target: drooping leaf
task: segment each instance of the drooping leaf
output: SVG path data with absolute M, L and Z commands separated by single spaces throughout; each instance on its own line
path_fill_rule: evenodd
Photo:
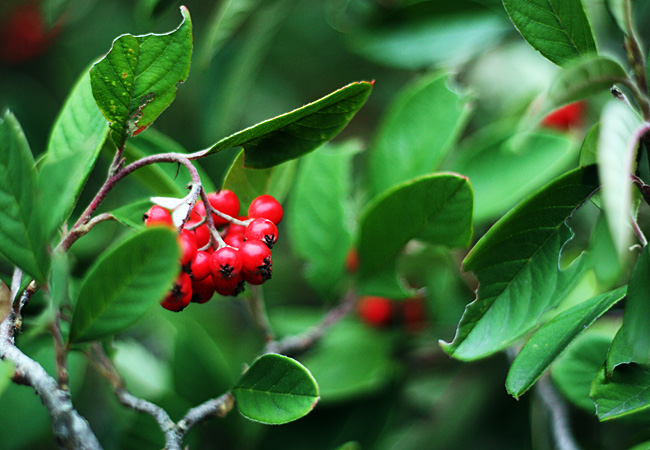
M 583 55 L 597 52 L 596 46 L 589 23 L 582 4 L 581 0 L 503 0 L 504 6 L 512 22 L 527 42 L 545 57 L 556 64 L 562 65 Z
M 189 73 L 192 50 L 192 25 L 188 9 L 181 6 L 183 21 L 177 29 L 165 34 L 150 34 L 142 36 L 124 35 L 116 39 L 110 51 L 104 58 L 94 65 L 90 73 L 93 96 L 102 113 L 110 123 L 112 140 L 118 148 L 122 147 L 127 138 L 144 130 L 169 106 L 176 96 L 177 85 L 185 81 Z
M 616 368 L 611 378 L 607 377 L 605 367 L 601 370 L 593 381 L 590 394 L 596 404 L 597 417 L 602 421 L 626 416 L 643 411 L 647 411 L 650 406 L 650 368 L 635 364 L 626 364 Z
M 373 83 L 367 82 L 354 82 L 316 101 L 290 112 L 265 121 L 241 131 L 221 140 L 205 151 L 204 156 L 235 147 L 243 147 L 245 154 L 245 167 L 254 168 L 269 168 L 300 156 L 311 151 L 337 135 L 363 105 L 370 94 Z
M 583 257 L 563 269 L 560 268 L 560 254 L 563 246 L 573 235 L 565 223 L 579 205 L 585 202 L 598 186 L 595 166 L 573 170 L 546 185 L 510 211 L 481 238 L 464 260 L 464 269 L 473 271 L 479 282 L 476 300 L 467 305 L 452 343 L 441 342 L 443 349 L 453 357 L 466 360 L 482 358 L 504 348 L 535 327 L 541 314 L 557 305 L 579 279 L 584 270 Z
M 371 186 L 371 194 L 376 195 L 401 182 L 430 172 L 437 168 L 450 150 L 466 122 L 469 110 L 467 100 L 449 88 L 450 78 L 447 74 L 438 72 L 423 78 L 400 93 L 380 125 L 368 159 L 368 176 Z
M 46 230 L 52 230 L 62 225 L 70 216 L 85 183 L 93 168 L 109 130 L 108 124 L 98 109 L 92 94 L 89 71 L 85 70 L 74 86 L 54 125 L 43 162 L 39 169 L 38 180 L 43 202 L 48 208 Z
M 630 220 L 632 212 L 632 188 L 631 175 L 634 171 L 635 161 L 640 129 L 647 129 L 650 124 L 643 124 L 637 113 L 621 101 L 612 101 L 605 106 L 602 113 L 598 146 L 598 154 L 599 174 L 602 184 L 602 201 L 612 238 L 620 260 L 624 261 L 629 253 L 632 231 L 630 225 Z
M 29 145 L 17 119 L 9 111 L 0 120 L 0 252 L 14 264 L 33 277 L 40 283 L 44 282 L 49 271 L 50 259 L 46 246 L 46 239 L 41 210 L 42 205 L 38 201 L 37 175 L 35 165 Z
M 472 217 L 473 195 L 472 189 L 466 178 L 455 174 L 444 173 L 425 176 L 400 184 L 377 196 L 364 210 L 361 216 L 358 233 L 359 279 L 359 290 L 364 294 L 385 296 L 391 298 L 405 298 L 411 295 L 397 278 L 395 272 L 396 259 L 404 246 L 412 239 L 418 239 L 436 245 L 457 248 L 469 245 L 472 233 Z
M 249 205 L 256 197 L 263 194 L 270 194 L 280 202 L 282 202 L 289 192 L 291 188 L 296 170 L 297 161 L 292 160 L 270 168 L 264 169 L 249 169 L 244 166 L 244 153 L 242 150 L 236 159 L 235 159 L 226 175 L 222 188 L 236 192 L 240 202 L 240 207 L 241 211 L 247 211 Z
M 134 234 L 126 240 L 100 257 L 96 264 L 91 267 L 82 283 L 71 321 L 69 342 L 74 343 L 100 339 L 114 334 L 133 324 L 163 298 L 172 285 L 179 272 L 178 262 L 180 251 L 176 235 L 172 230 L 162 227 L 153 227 Z
M 309 413 L 315 406 L 319 398 L 318 385 L 308 370 L 298 362 L 288 357 L 276 354 L 266 354 L 255 361 L 234 386 L 231 391 L 236 399 L 239 410 L 244 416 L 252 420 L 268 424 L 284 424 L 298 419 Z
M 301 163 L 289 205 L 288 216 L 288 224 L 292 244 L 298 255 L 307 261 L 307 279 L 313 287 L 326 296 L 332 293 L 343 274 L 346 255 L 352 243 L 352 237 L 349 199 L 351 187 L 350 182 L 352 174 L 352 158 L 358 147 L 356 142 L 347 142 L 340 145 L 327 145 L 304 157 Z
M 594 321 L 608 310 L 625 295 L 626 287 L 624 286 L 613 291 L 595 297 L 577 305 L 565 311 L 554 318 L 536 332 L 520 351 L 510 367 L 506 381 L 506 388 L 510 394 L 517 398 L 530 389 L 543 373 L 565 348 L 583 331 L 591 325 Z

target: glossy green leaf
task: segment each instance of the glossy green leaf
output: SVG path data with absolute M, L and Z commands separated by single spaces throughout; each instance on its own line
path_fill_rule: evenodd
M 472 216 L 473 194 L 472 189 L 466 178 L 458 175 L 445 173 L 425 176 L 400 184 L 377 196 L 364 210 L 361 216 L 358 233 L 359 277 L 359 290 L 365 294 L 385 296 L 391 298 L 403 298 L 411 296 L 396 277 L 395 271 L 396 259 L 403 248 L 411 239 L 419 239 L 431 244 L 455 248 L 468 246 L 472 235 Z
M 625 295 L 626 287 L 622 287 L 615 290 L 595 297 L 577 305 L 561 313 L 539 329 L 523 347 L 511 365 L 506 381 L 506 388 L 509 393 L 517 398 L 530 389 L 543 373 L 558 356 L 580 333 L 586 329 L 598 318 L 607 311 Z
M 589 23 L 582 4 L 581 0 L 503 0 L 504 6 L 512 22 L 527 42 L 545 57 L 556 64 L 562 65 L 582 55 L 597 52 L 596 46 Z
M 50 257 L 46 248 L 46 238 L 41 214 L 38 201 L 37 175 L 35 165 L 29 145 L 17 119 L 8 111 L 0 120 L 0 252 L 14 264 L 33 277 L 40 283 L 44 282 L 49 271 Z
M 244 153 L 242 150 L 233 162 L 225 178 L 222 188 L 231 190 L 236 193 L 240 201 L 240 209 L 245 215 L 251 202 L 258 196 L 264 194 L 269 194 L 276 198 L 278 201 L 283 202 L 290 190 L 295 176 L 297 161 L 292 160 L 270 168 L 264 169 L 249 169 L 244 166 Z
M 368 176 L 371 186 L 371 194 L 375 195 L 401 182 L 428 173 L 437 168 L 450 150 L 466 122 L 469 110 L 467 100 L 449 88 L 450 77 L 443 73 L 435 73 L 421 79 L 416 83 L 403 90 L 393 103 L 380 125 L 368 159 Z
M 244 416 L 252 420 L 268 424 L 284 424 L 298 419 L 309 413 L 315 406 L 319 398 L 318 385 L 308 370 L 298 362 L 288 357 L 276 354 L 266 354 L 255 361 L 234 386 L 231 391 L 236 399 L 239 410 Z
M 90 269 L 82 283 L 72 316 L 69 342 L 74 343 L 100 339 L 114 334 L 133 324 L 162 299 L 179 273 L 178 260 L 180 253 L 176 235 L 172 230 L 162 227 L 154 227 L 134 234 L 117 246 L 101 256 L 97 262 Z
M 590 394 L 596 404 L 597 417 L 602 421 L 626 416 L 643 411 L 647 411 L 650 407 L 650 368 L 634 364 L 626 364 L 616 368 L 611 378 L 607 378 L 605 367 L 601 370 L 593 381 Z
M 636 153 L 641 129 L 646 129 L 650 124 L 643 124 L 637 113 L 624 103 L 619 101 L 612 101 L 606 105 L 602 113 L 598 146 L 598 154 L 599 174 L 602 184 L 602 203 L 612 236 L 614 244 L 620 259 L 624 261 L 629 253 L 632 236 L 630 221 L 632 210 L 632 184 L 630 176 L 634 171 Z
M 343 275 L 346 255 L 352 243 L 351 223 L 353 219 L 350 214 L 351 209 L 350 200 L 352 169 L 352 159 L 358 148 L 358 143 L 347 142 L 339 145 L 327 145 L 304 157 L 301 163 L 287 212 L 289 231 L 293 247 L 298 255 L 307 261 L 307 280 L 319 292 L 327 296 L 333 292 Z
M 115 209 L 111 213 L 118 221 L 134 229 L 139 230 L 144 228 L 144 221 L 143 216 L 152 205 L 151 199 L 142 199 Z
M 91 68 L 90 74 L 93 95 L 102 113 L 110 123 L 112 139 L 117 147 L 121 148 L 128 137 L 145 129 L 168 107 L 175 98 L 178 84 L 184 82 L 189 73 L 192 50 L 192 25 L 188 9 L 181 6 L 183 21 L 177 29 L 165 34 L 150 34 L 142 36 L 124 35 L 115 40 L 109 53 Z
M 479 282 L 476 300 L 467 306 L 458 326 L 454 340 L 450 343 L 441 342 L 443 349 L 457 359 L 472 360 L 487 356 L 506 347 L 536 326 L 541 314 L 557 305 L 580 278 L 585 269 L 583 257 L 563 269 L 560 268 L 560 256 L 563 245 L 573 236 L 565 222 L 582 203 L 586 201 L 598 186 L 595 166 L 573 170 L 553 181 L 525 200 L 507 214 L 480 239 L 464 260 L 464 269 L 473 271 Z
M 235 147 L 243 147 L 245 154 L 245 166 L 251 168 L 268 168 L 299 157 L 315 149 L 338 134 L 364 104 L 370 94 L 373 83 L 367 82 L 354 82 L 314 102 L 290 112 L 265 121 L 241 131 L 221 140 L 205 151 L 204 156 Z
M 109 130 L 108 124 L 97 107 L 92 94 L 90 76 L 86 70 L 78 80 L 69 95 L 53 127 L 44 160 L 39 169 L 38 179 L 43 203 L 48 206 L 47 222 L 46 229 L 51 230 L 62 225 L 70 216 L 83 187 L 93 168 Z

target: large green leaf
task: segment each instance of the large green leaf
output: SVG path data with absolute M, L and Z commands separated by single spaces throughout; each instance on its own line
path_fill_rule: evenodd
M 591 29 L 582 4 L 581 0 L 503 0 L 504 6 L 514 25 L 531 46 L 538 50 L 544 57 L 561 66 L 582 55 L 597 52 Z
M 650 368 L 635 364 L 626 364 L 616 368 L 611 378 L 607 377 L 606 371 L 603 367 L 593 382 L 590 394 L 596 404 L 597 417 L 602 421 L 617 418 L 648 410 L 650 406 Z
M 236 399 L 239 410 L 244 416 L 252 420 L 268 424 L 282 424 L 296 420 L 308 414 L 315 406 L 319 398 L 318 385 L 308 370 L 298 362 L 288 357 L 276 354 L 266 354 L 255 361 L 234 386 L 231 391 Z
M 245 154 L 245 166 L 252 168 L 268 168 L 299 157 L 311 151 L 337 135 L 363 105 L 370 94 L 373 83 L 367 82 L 354 82 L 316 101 L 290 112 L 265 121 L 241 131 L 221 140 L 205 151 L 204 156 L 235 147 L 243 147 Z
M 639 136 L 638 132 L 643 122 L 634 110 L 621 101 L 612 101 L 603 108 L 598 145 L 598 154 L 599 174 L 602 184 L 602 202 L 614 244 L 620 259 L 624 261 L 628 255 L 632 236 L 630 224 L 632 212 L 632 188 L 631 175 L 634 171 Z
M 434 73 L 423 78 L 403 91 L 394 102 L 378 128 L 379 132 L 373 144 L 368 163 L 368 176 L 371 187 L 371 194 L 375 195 L 398 183 L 430 172 L 438 167 L 453 145 L 467 119 L 469 110 L 466 100 L 449 88 L 450 77 L 443 73 Z
M 177 85 L 185 81 L 189 73 L 192 50 L 192 25 L 188 9 L 181 6 L 183 21 L 177 29 L 165 34 L 150 34 L 142 36 L 124 35 L 115 40 L 111 49 L 105 57 L 94 65 L 90 73 L 93 96 L 103 114 L 110 123 L 112 138 L 117 147 L 121 148 L 128 137 L 145 129 L 169 106 L 176 96 Z
M 469 246 L 472 234 L 472 217 L 473 195 L 472 189 L 466 178 L 458 175 L 445 173 L 425 176 L 400 184 L 377 196 L 364 210 L 361 216 L 358 234 L 359 278 L 359 291 L 365 294 L 385 296 L 391 298 L 405 298 L 411 295 L 397 278 L 395 272 L 396 260 L 403 247 L 412 239 L 418 239 L 432 244 L 455 248 Z
M 39 206 L 36 168 L 29 145 L 17 119 L 8 111 L 0 120 L 0 252 L 14 264 L 36 279 L 40 283 L 44 282 L 49 271 L 50 257 L 46 248 L 46 238 L 42 218 L 45 214 L 41 213 Z
M 454 340 L 450 343 L 441 342 L 443 349 L 456 358 L 470 360 L 484 357 L 504 348 L 535 327 L 541 314 L 557 305 L 579 279 L 584 270 L 583 258 L 573 262 L 568 268 L 560 269 L 560 255 L 562 247 L 573 235 L 564 223 L 582 203 L 587 200 L 598 185 L 595 166 L 573 170 L 551 182 L 510 211 L 481 238 L 464 260 L 464 269 L 473 271 L 480 282 L 476 300 L 467 306 L 458 326 Z
M 89 271 L 83 280 L 72 317 L 69 341 L 73 343 L 100 339 L 114 334 L 133 324 L 163 298 L 172 285 L 179 272 L 179 261 L 180 251 L 176 235 L 172 230 L 162 227 L 154 227 L 137 233 L 103 255 Z
M 356 142 L 347 142 L 340 145 L 327 145 L 303 158 L 289 204 L 288 221 L 292 244 L 298 255 L 307 261 L 307 279 L 319 292 L 327 296 L 333 292 L 343 275 L 345 257 L 352 243 L 351 223 L 350 184 L 352 173 L 352 158 L 358 147 Z
M 90 82 L 90 76 L 86 69 L 73 88 L 53 127 L 43 163 L 39 169 L 39 184 L 43 201 L 48 207 L 50 212 L 47 216 L 48 230 L 60 226 L 70 216 L 82 189 L 93 168 L 109 130 L 108 124 L 98 109 L 93 97 Z
M 537 331 L 523 347 L 511 365 L 506 381 L 506 388 L 511 395 L 518 397 L 527 391 L 566 347 L 583 331 L 587 328 L 599 317 L 607 311 L 625 295 L 626 287 L 622 287 L 613 291 L 594 297 L 567 310 L 557 316 Z
M 249 169 L 244 166 L 244 151 L 241 151 L 238 156 L 233 162 L 225 178 L 222 189 L 228 189 L 236 193 L 240 201 L 240 210 L 247 211 L 249 205 L 256 197 L 263 194 L 267 194 L 271 195 L 279 201 L 282 202 L 289 192 L 292 186 L 297 164 L 297 160 L 292 160 L 270 168 L 264 169 Z

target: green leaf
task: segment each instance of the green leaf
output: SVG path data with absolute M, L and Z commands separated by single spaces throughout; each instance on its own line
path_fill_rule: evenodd
M 86 70 L 75 84 L 53 127 L 43 162 L 39 169 L 38 180 L 43 204 L 48 206 L 46 230 L 53 230 L 59 227 L 68 219 L 91 172 L 109 131 L 108 124 L 97 107 L 92 94 L 90 76 Z
M 535 327 L 542 313 L 556 306 L 576 283 L 584 271 L 583 257 L 568 267 L 560 270 L 560 256 L 563 245 L 573 236 L 565 222 L 582 203 L 586 201 L 598 186 L 595 166 L 573 170 L 553 181 L 525 200 L 507 214 L 480 239 L 464 260 L 464 269 L 473 271 L 479 282 L 476 300 L 467 306 L 458 326 L 454 340 L 450 343 L 441 342 L 443 349 L 453 357 L 466 360 L 482 358 L 506 347 Z
M 110 123 L 112 139 L 118 148 L 122 147 L 127 138 L 144 130 L 169 106 L 176 96 L 177 85 L 185 81 L 189 73 L 192 50 L 192 25 L 188 9 L 181 6 L 183 20 L 177 30 L 164 34 L 150 34 L 142 36 L 124 35 L 115 40 L 111 49 L 105 57 L 93 66 L 90 72 L 93 95 L 102 113 Z
M 451 149 L 467 121 L 469 109 L 467 101 L 456 92 L 449 88 L 450 78 L 447 74 L 438 72 L 424 77 L 414 84 L 403 90 L 391 106 L 378 129 L 378 133 L 372 147 L 368 162 L 368 176 L 371 186 L 371 194 L 375 195 L 403 181 L 428 173 L 437 168 Z
M 29 145 L 17 119 L 8 111 L 0 120 L 0 252 L 14 264 L 33 277 L 40 283 L 44 283 L 49 272 L 50 258 L 46 248 L 46 238 L 43 226 L 42 215 L 38 201 L 37 175 L 35 165 Z
M 68 253 L 58 250 L 53 253 L 52 268 L 49 286 L 49 292 L 52 303 L 52 305 L 56 308 L 69 303 L 70 299 L 70 263 Z
M 353 219 L 350 214 L 351 208 L 349 198 L 351 190 L 352 159 L 358 148 L 358 143 L 349 141 L 339 145 L 327 145 L 303 158 L 289 204 L 288 215 L 289 232 L 292 237 L 291 242 L 297 254 L 307 261 L 307 280 L 319 292 L 327 297 L 332 294 L 343 276 L 345 259 L 352 242 L 351 223 Z
M 590 394 L 596 404 L 597 417 L 602 421 L 626 416 L 643 411 L 647 411 L 650 406 L 650 369 L 636 364 L 628 364 L 617 367 L 610 380 L 607 377 L 605 367 L 601 370 L 593 381 Z
M 403 183 L 392 188 L 375 198 L 364 210 L 361 216 L 358 235 L 359 274 L 360 292 L 370 295 L 380 295 L 392 298 L 404 298 L 410 295 L 396 278 L 395 272 L 396 258 L 409 240 L 416 238 L 431 244 L 455 248 L 468 246 L 472 235 L 472 216 L 473 194 L 472 189 L 466 178 L 455 174 L 433 174 Z
M 581 0 L 503 0 L 504 6 L 512 22 L 527 42 L 545 57 L 556 64 L 562 65 L 582 55 L 597 52 L 591 29 L 582 4 Z
M 607 311 L 625 295 L 626 287 L 622 287 L 615 290 L 595 297 L 579 304 L 565 311 L 554 318 L 536 332 L 520 351 L 510 367 L 506 381 L 506 389 L 512 395 L 517 398 L 530 389 L 543 373 L 558 356 L 579 334 L 587 328 L 598 318 Z
M 15 369 L 13 363 L 4 360 L 0 360 L 0 397 L 4 390 L 11 382 L 11 378 L 13 377 Z
M 373 83 L 367 82 L 354 82 L 316 101 L 300 108 L 260 123 L 221 140 L 205 151 L 204 156 L 235 147 L 242 147 L 245 152 L 245 166 L 251 168 L 268 168 L 299 157 L 315 149 L 338 134 L 364 104 L 370 94 Z
M 632 17 L 631 6 L 631 0 L 607 0 L 606 3 L 610 13 L 621 30 L 627 35 L 633 34 L 628 21 L 628 17 Z
M 225 177 L 222 189 L 228 189 L 236 193 L 240 201 L 240 210 L 247 211 L 248 207 L 253 200 L 260 195 L 265 194 L 269 194 L 276 198 L 278 201 L 282 202 L 289 192 L 293 183 L 294 176 L 296 171 L 297 161 L 292 160 L 270 168 L 264 169 L 249 169 L 244 166 L 244 153 L 242 150 L 233 162 Z
M 600 133 L 600 123 L 596 123 L 590 128 L 585 137 L 581 146 L 579 161 L 579 165 L 584 167 L 589 165 L 596 164 L 597 162 L 598 141 Z
M 136 230 L 144 229 L 144 223 L 143 216 L 152 205 L 151 199 L 142 199 L 115 209 L 111 213 L 118 221 Z
M 630 223 L 632 211 L 632 184 L 630 176 L 634 172 L 636 151 L 638 146 L 638 141 L 643 131 L 647 130 L 650 124 L 643 123 L 638 115 L 629 106 L 619 101 L 612 101 L 605 106 L 602 114 L 598 146 L 598 154 L 599 174 L 602 184 L 602 202 L 614 244 L 620 260 L 624 261 L 629 253 L 632 234 Z
M 319 398 L 318 386 L 309 371 L 298 362 L 288 357 L 276 354 L 266 354 L 256 360 L 235 385 L 231 391 L 235 398 L 240 412 L 249 419 L 267 424 L 284 424 L 300 418 L 309 413 L 315 406 Z
M 74 343 L 100 339 L 114 334 L 133 324 L 163 298 L 172 285 L 179 272 L 178 260 L 180 253 L 176 235 L 172 230 L 161 227 L 154 227 L 140 232 L 133 235 L 113 249 L 102 255 L 83 280 L 72 317 L 69 342 Z

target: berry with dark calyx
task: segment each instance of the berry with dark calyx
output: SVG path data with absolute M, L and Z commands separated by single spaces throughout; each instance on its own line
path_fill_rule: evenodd
M 220 279 L 225 280 L 230 280 L 239 277 L 242 270 L 243 264 L 242 257 L 237 249 L 227 246 L 219 249 L 211 255 L 210 266 L 212 276 L 216 287 L 216 280 Z
M 243 292 L 245 288 L 245 283 L 244 276 L 241 271 L 238 275 L 227 280 L 219 277 L 212 276 L 212 280 L 214 284 L 216 292 L 223 296 L 236 296 Z
M 143 216 L 144 223 L 146 227 L 159 226 L 165 226 L 169 227 L 174 228 L 174 225 L 171 214 L 168 210 L 162 207 L 157 205 L 153 205 Z
M 171 311 L 178 312 L 185 308 L 189 304 L 192 297 L 192 282 L 188 274 L 184 272 L 181 272 L 175 281 L 173 286 L 165 298 L 161 301 L 161 305 L 166 309 Z
M 198 281 L 203 280 L 211 275 L 211 268 L 210 263 L 212 255 L 205 251 L 197 251 L 195 258 L 190 262 L 191 276 L 193 281 Z
M 281 205 L 273 196 L 266 194 L 256 197 L 251 203 L 248 210 L 248 216 L 252 218 L 266 218 L 272 221 L 274 224 L 279 225 L 283 217 L 283 209 Z
M 239 200 L 236 194 L 229 190 L 225 189 L 215 193 L 211 193 L 207 195 L 211 207 L 216 210 L 231 217 L 235 217 L 239 214 L 240 204 Z M 212 215 L 216 226 L 228 224 L 229 221 L 215 214 Z
M 270 249 L 272 249 L 278 238 L 278 230 L 276 225 L 271 220 L 264 218 L 255 218 L 246 228 L 244 238 L 248 241 L 261 241 Z
M 182 266 L 185 266 L 191 262 L 195 257 L 198 251 L 197 246 L 196 237 L 194 233 L 189 230 L 183 229 L 179 235 L 178 240 L 181 250 L 181 259 L 180 261 Z
M 213 296 L 215 292 L 215 287 L 212 279 L 209 275 L 207 278 L 200 280 L 196 280 L 196 279 L 192 281 L 192 293 L 191 302 L 203 304 L 210 300 Z
M 381 327 L 389 324 L 393 315 L 392 301 L 388 298 L 376 296 L 362 296 L 357 303 L 357 311 L 360 318 L 365 322 L 374 327 Z
M 272 264 L 271 251 L 263 242 L 250 240 L 243 243 L 239 249 L 242 261 L 242 268 L 246 281 L 252 284 L 261 284 L 268 280 L 272 277 Z

